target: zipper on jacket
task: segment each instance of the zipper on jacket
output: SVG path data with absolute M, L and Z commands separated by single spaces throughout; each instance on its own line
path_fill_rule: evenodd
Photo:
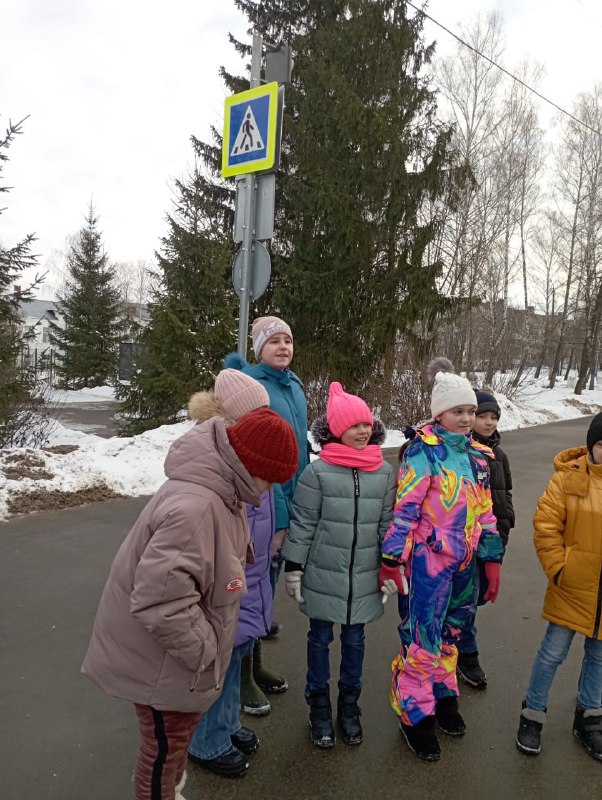
M 592 639 L 597 639 L 599 634 L 601 617 L 602 613 L 602 568 L 601 566 L 598 586 L 597 601 L 597 605 L 594 626 Z
M 359 471 L 353 467 L 352 472 L 354 484 L 354 507 L 353 530 L 353 536 L 350 561 L 349 570 L 349 590 L 347 602 L 347 624 L 351 625 L 351 617 L 353 594 L 353 570 L 358 534 L 358 501 L 360 492 L 359 479 Z

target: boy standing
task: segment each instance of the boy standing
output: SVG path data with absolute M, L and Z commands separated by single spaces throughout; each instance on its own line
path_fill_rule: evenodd
M 489 459 L 490 473 L 490 485 L 494 515 L 497 521 L 497 528 L 505 550 L 507 546 L 510 530 L 514 527 L 515 517 L 512 499 L 512 480 L 508 458 L 500 446 L 501 436 L 497 428 L 501 414 L 501 410 L 495 397 L 490 393 L 474 390 L 478 402 L 473 430 L 473 440 L 490 448 L 494 455 L 494 459 Z M 485 688 L 487 684 L 487 677 L 480 664 L 477 642 L 477 630 L 475 622 L 478 605 L 484 605 L 483 598 L 486 588 L 483 563 L 478 559 L 471 607 L 460 636 L 458 647 L 457 673 L 466 684 L 479 689 Z

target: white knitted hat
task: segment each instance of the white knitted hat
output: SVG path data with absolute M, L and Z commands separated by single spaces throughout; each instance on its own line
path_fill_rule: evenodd
M 453 372 L 453 364 L 448 358 L 438 357 L 431 361 L 427 367 L 427 374 L 429 378 L 435 378 L 431 398 L 431 413 L 434 420 L 444 412 L 458 406 L 469 405 L 477 406 L 476 396 L 469 380 Z

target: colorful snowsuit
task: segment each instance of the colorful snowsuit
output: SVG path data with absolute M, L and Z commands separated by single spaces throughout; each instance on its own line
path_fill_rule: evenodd
M 471 603 L 476 556 L 486 561 L 501 562 L 503 550 L 492 509 L 487 458 L 493 455 L 490 450 L 462 434 L 452 433 L 436 423 L 422 426 L 404 452 L 401 464 L 393 521 L 383 541 L 382 555 L 405 565 L 410 588 L 409 596 L 400 598 L 402 621 L 400 627 L 401 651 L 392 663 L 393 677 L 390 702 L 404 725 L 416 725 L 425 717 L 433 715 L 436 701 L 446 696 L 458 695 L 456 672 L 457 653 L 456 642 Z

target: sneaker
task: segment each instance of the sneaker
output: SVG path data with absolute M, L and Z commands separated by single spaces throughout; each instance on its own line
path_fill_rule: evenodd
M 523 709 L 519 721 L 519 726 L 516 737 L 516 745 L 519 750 L 528 755 L 536 755 L 540 753 L 541 749 L 541 732 L 545 721 L 546 713 L 528 708 L 523 703 Z
M 578 740 L 582 743 L 588 753 L 595 759 L 602 761 L 602 709 L 583 709 L 578 706 L 576 709 L 573 726 L 573 733 Z
M 246 755 L 233 746 L 227 752 L 213 759 L 202 759 L 188 752 L 188 759 L 193 763 L 215 774 L 223 777 L 234 778 L 244 775 L 249 766 Z
M 435 716 L 429 716 L 424 718 L 417 725 L 405 725 L 400 722 L 400 730 L 410 750 L 420 759 L 426 761 L 437 761 L 440 759 L 441 751 L 438 740 L 435 733 Z
M 439 727 L 445 734 L 453 736 L 461 736 L 465 734 L 466 730 L 466 726 L 464 721 L 458 710 L 458 700 L 457 696 L 449 696 L 440 699 L 436 702 L 435 713 L 436 719 Z
M 246 755 L 250 755 L 258 749 L 259 745 L 259 739 L 253 731 L 249 728 L 242 726 L 237 732 L 231 735 L 231 739 L 232 745 Z
M 457 673 L 464 683 L 474 688 L 483 689 L 487 686 L 487 677 L 480 665 L 477 651 L 473 653 L 459 653 L 457 664 Z

